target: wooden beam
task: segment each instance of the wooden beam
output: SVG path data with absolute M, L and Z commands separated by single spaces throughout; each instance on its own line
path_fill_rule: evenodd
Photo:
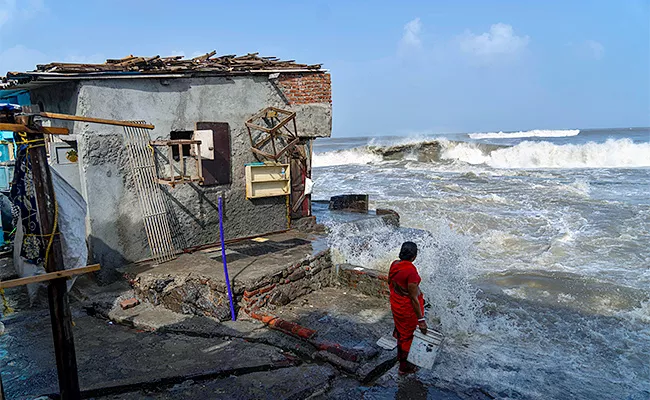
M 245 125 L 246 126 L 250 128 L 268 133 L 272 132 L 273 129 L 271 128 L 267 128 L 248 122 L 246 122 Z
M 65 120 L 96 123 L 102 124 L 122 126 L 149 129 L 151 130 L 155 128 L 155 126 L 150 124 L 141 124 L 133 122 L 127 121 L 112 120 L 106 119 L 87 117 L 64 114 L 56 113 L 44 112 L 37 114 L 45 118 Z
M 162 140 L 150 141 L 150 145 L 155 146 L 165 146 L 184 145 L 188 145 L 199 144 L 202 142 L 199 140 L 182 139 L 179 139 L 175 140 Z
M 16 132 L 37 133 L 59 135 L 68 135 L 70 131 L 66 128 L 54 127 L 29 127 L 25 125 L 20 124 L 0 123 L 0 130 L 7 131 Z
M 88 266 L 53 272 L 29 277 L 14 279 L 7 281 L 0 281 L 0 289 L 4 289 L 34 283 L 47 281 L 60 278 L 64 278 L 82 274 L 84 274 L 100 270 L 100 264 L 94 264 Z
M 257 149 L 258 148 L 251 147 L 251 149 L 253 152 L 258 154 L 267 158 L 271 158 L 277 161 L 277 157 L 275 155 L 267 153 Z
M 72 326 L 72 319 L 68 296 L 66 278 L 50 280 L 48 286 L 48 297 L 59 386 L 59 392 L 61 400 L 76 400 L 81 399 Z M 27 151 L 30 158 L 30 164 L 32 172 L 33 188 L 36 200 L 41 232 L 54 235 L 50 237 L 43 236 L 43 244 L 47 244 L 50 249 L 44 262 L 44 266 L 47 273 L 55 273 L 64 271 L 63 255 L 61 241 L 61 237 L 57 222 L 56 202 L 52 180 L 52 173 L 47 160 L 46 150 L 44 146 L 31 146 Z M 40 134 L 27 134 L 27 140 L 44 140 L 44 136 Z

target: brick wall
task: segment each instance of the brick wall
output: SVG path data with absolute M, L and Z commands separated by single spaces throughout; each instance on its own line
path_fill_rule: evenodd
M 338 282 L 342 285 L 354 289 L 359 292 L 370 296 L 388 299 L 390 293 L 387 275 L 378 271 L 348 264 L 337 264 L 338 276 Z
M 327 103 L 331 103 L 331 77 L 329 73 L 317 72 L 319 73 L 285 73 L 280 75 L 277 81 L 278 86 L 290 104 Z

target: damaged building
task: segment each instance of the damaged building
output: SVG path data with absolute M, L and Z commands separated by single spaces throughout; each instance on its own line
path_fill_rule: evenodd
M 243 56 L 215 56 L 214 52 L 192 59 L 130 56 L 100 64 L 76 64 L 54 63 L 37 66 L 36 71 L 9 73 L 0 92 L 3 98 L 28 94 L 31 105 L 45 112 L 123 121 L 135 120 L 156 126 L 152 130 L 51 119 L 51 126 L 69 128 L 69 135 L 53 137 L 48 147 L 51 167 L 80 193 L 87 205 L 86 231 L 90 262 L 101 264 L 100 280 L 112 281 L 116 267 L 155 256 L 162 251 L 175 253 L 219 241 L 218 198 L 223 198 L 225 240 L 283 231 L 302 218 L 310 217 L 311 159 L 313 139 L 331 136 L 332 114 L 330 74 L 319 65 L 308 65 L 250 54 Z M 155 174 L 155 187 L 141 184 L 143 170 Z M 152 237 L 168 237 L 169 243 L 152 243 Z

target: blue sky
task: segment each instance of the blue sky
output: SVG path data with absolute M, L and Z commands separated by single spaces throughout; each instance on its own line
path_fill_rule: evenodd
M 129 55 L 183 54 L 189 57 L 215 49 L 220 55 L 253 52 L 309 63 L 321 63 L 333 73 L 334 136 L 411 135 L 430 133 L 639 126 L 650 126 L 650 0 L 590 1 L 421 1 L 406 2 L 374 1 L 361 2 L 343 1 L 223 2 L 217 1 L 104 1 L 0 0 L 0 74 L 10 70 L 31 70 L 38 64 L 52 61 L 97 62 Z

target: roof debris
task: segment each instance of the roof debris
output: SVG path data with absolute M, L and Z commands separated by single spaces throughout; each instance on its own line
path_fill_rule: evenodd
M 321 70 L 321 64 L 310 65 L 297 63 L 293 60 L 281 60 L 276 57 L 261 57 L 256 53 L 250 53 L 242 56 L 230 55 L 216 56 L 216 50 L 197 57 L 186 59 L 182 56 L 161 57 L 157 56 L 149 57 L 129 56 L 119 59 L 108 59 L 104 64 L 70 63 L 63 63 L 55 62 L 47 64 L 37 65 L 36 70 L 27 72 L 9 72 L 6 77 L 1 79 L 5 87 L 31 80 L 38 77 L 55 76 L 62 76 L 81 77 L 81 75 L 122 75 L 126 74 L 141 75 L 170 74 L 234 74 L 260 73 L 267 71 L 302 70 L 311 70 L 315 72 Z

